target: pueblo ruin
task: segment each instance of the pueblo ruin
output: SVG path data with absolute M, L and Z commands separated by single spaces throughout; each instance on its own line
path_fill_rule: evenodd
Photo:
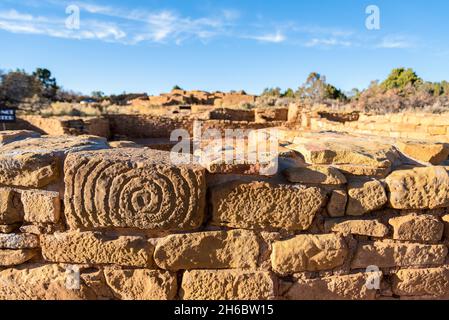
M 216 299 L 272 300 L 345 299 L 352 300 L 449 298 L 449 267 L 448 260 L 449 226 L 449 117 L 430 114 L 402 113 L 375 115 L 353 112 L 314 111 L 297 104 L 281 107 L 251 109 L 240 107 L 257 99 L 242 92 L 229 94 L 178 90 L 166 95 L 133 99 L 129 106 L 158 105 L 151 114 L 107 114 L 89 117 L 21 115 L 0 134 L 0 299 L 58 299 L 191 300 Z M 174 162 L 173 151 L 182 139 L 190 147 L 181 162 Z M 195 139 L 195 130 L 200 125 L 202 132 L 201 139 Z M 269 141 L 270 148 L 260 148 Z

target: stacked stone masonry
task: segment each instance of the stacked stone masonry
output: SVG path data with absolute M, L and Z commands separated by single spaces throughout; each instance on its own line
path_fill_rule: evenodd
M 173 165 L 170 152 L 141 148 L 112 148 L 104 138 L 89 136 L 43 136 L 31 131 L 0 131 L 0 299 L 93 299 L 156 300 L 236 299 L 250 300 L 293 299 L 371 300 L 378 299 L 449 299 L 449 168 L 444 148 L 431 148 L 434 141 L 418 145 L 420 156 L 429 160 L 416 163 L 415 144 L 399 146 L 384 139 L 366 141 L 359 137 L 325 133 L 303 133 L 281 129 L 278 133 L 283 148 L 279 158 L 279 170 L 271 176 L 242 173 L 228 165 L 225 173 L 209 171 L 199 164 Z

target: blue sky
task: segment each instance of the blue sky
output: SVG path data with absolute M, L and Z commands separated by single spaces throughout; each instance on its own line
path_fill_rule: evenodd
M 0 0 L 0 69 L 8 70 L 19 68 L 32 72 L 37 66 L 50 69 L 64 88 L 86 93 L 99 89 L 106 93 L 145 92 L 156 94 L 169 91 L 175 83 L 187 89 L 221 90 L 225 91 L 243 89 L 251 93 L 259 93 L 266 87 L 296 88 L 303 83 L 309 72 L 316 71 L 327 76 L 329 82 L 345 90 L 367 87 L 373 79 L 384 79 L 392 68 L 400 66 L 413 67 L 421 77 L 432 82 L 449 78 L 449 19 L 449 0 L 287 0 L 283 1 L 259 0 L 158 0 L 136 1 L 98 0 L 92 1 L 20 0 Z M 366 9 L 369 5 L 376 5 L 380 11 L 380 30 L 368 30 L 364 24 L 367 18 Z M 67 19 L 75 16 L 66 7 L 75 5 L 80 11 L 79 29 L 73 24 L 66 25 Z

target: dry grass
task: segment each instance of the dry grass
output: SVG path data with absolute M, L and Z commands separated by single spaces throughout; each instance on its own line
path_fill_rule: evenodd
M 168 108 L 157 106 L 129 106 L 107 105 L 93 104 L 85 105 L 74 103 L 68 103 L 58 102 L 52 104 L 48 107 L 40 111 L 40 114 L 44 116 L 98 116 L 110 114 L 140 114 L 161 115 L 167 112 Z

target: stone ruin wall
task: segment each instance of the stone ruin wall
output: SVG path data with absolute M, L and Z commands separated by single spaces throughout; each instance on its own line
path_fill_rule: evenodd
M 19 116 L 17 123 L 5 125 L 7 130 L 31 130 L 43 134 L 55 136 L 62 135 L 93 135 L 115 140 L 169 138 L 172 131 L 179 129 L 186 129 L 192 136 L 194 121 L 200 120 L 204 129 L 218 129 L 224 134 L 224 129 L 235 129 L 242 128 L 250 130 L 279 126 L 283 125 L 287 119 L 288 108 L 258 109 L 249 111 L 227 108 L 215 108 L 207 111 L 202 110 L 196 115 L 172 115 L 168 116 L 146 115 L 113 114 L 100 117 L 45 117 L 33 115 Z
M 384 142 L 350 139 L 346 136 L 320 134 L 310 135 L 287 131 L 279 133 L 285 142 L 281 151 L 279 173 L 273 176 L 242 175 L 241 167 L 226 166 L 226 173 L 215 170 L 213 174 L 197 164 L 172 166 L 169 153 L 148 149 L 111 149 L 106 140 L 90 136 L 68 137 L 42 137 L 30 131 L 1 132 L 0 140 L 0 299 L 339 299 L 400 299 L 449 298 L 449 174 L 445 163 L 449 154 L 448 147 L 433 144 L 411 145 L 402 152 L 395 146 Z M 428 156 L 428 163 L 411 165 L 413 147 Z
M 449 115 L 445 114 L 441 115 L 429 114 L 390 114 L 374 116 L 370 115 L 360 115 L 360 117 L 351 119 L 334 119 L 326 117 L 305 114 L 303 125 L 312 130 L 322 130 L 344 132 L 396 138 L 429 140 L 449 142 Z

